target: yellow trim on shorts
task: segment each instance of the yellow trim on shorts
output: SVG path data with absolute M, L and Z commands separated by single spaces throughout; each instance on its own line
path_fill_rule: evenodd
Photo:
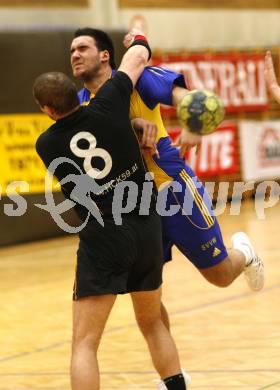
M 215 221 L 213 217 L 211 216 L 207 207 L 202 197 L 198 191 L 192 179 L 187 173 L 184 169 L 180 172 L 180 176 L 184 181 L 188 187 L 192 195 L 197 206 L 200 211 L 202 216 L 206 223 L 209 228 L 213 226 Z

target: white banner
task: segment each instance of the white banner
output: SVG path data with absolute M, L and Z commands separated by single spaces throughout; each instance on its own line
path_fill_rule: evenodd
M 264 55 L 249 53 L 210 53 L 206 54 L 194 54 L 190 55 L 184 54 L 180 54 L 153 56 L 152 61 L 154 66 L 159 66 L 170 69 L 176 72 L 182 72 L 185 76 L 186 82 L 190 89 L 198 89 L 205 88 L 216 92 L 223 101 L 227 112 L 251 112 L 266 111 L 268 107 L 268 100 L 265 83 L 264 74 Z M 168 115 L 172 114 L 168 111 L 164 111 Z
M 242 178 L 246 181 L 251 180 L 274 179 L 280 179 L 280 121 L 240 121 L 239 130 L 240 128 L 240 145 L 242 165 Z

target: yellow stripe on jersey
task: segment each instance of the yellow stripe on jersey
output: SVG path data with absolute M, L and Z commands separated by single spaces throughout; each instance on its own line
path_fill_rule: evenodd
M 211 215 L 205 203 L 204 202 L 202 197 L 198 191 L 192 179 L 187 173 L 184 169 L 180 173 L 180 177 L 184 180 L 190 191 L 193 196 L 195 202 L 197 206 L 200 211 L 202 216 L 206 223 L 209 228 L 213 225 L 215 221 L 213 217 Z
M 159 166 L 157 164 L 153 159 L 152 157 L 145 157 L 145 161 L 148 171 L 154 173 L 154 181 L 158 190 L 160 189 L 161 190 L 167 185 L 175 179 L 171 177 Z
M 130 116 L 132 119 L 137 118 L 142 118 L 156 124 L 158 131 L 156 139 L 157 143 L 161 138 L 168 137 L 168 134 L 164 126 L 161 115 L 159 103 L 153 110 L 148 108 L 142 100 L 138 92 L 134 89 L 131 96 L 130 111 Z M 158 189 L 159 187 L 164 188 L 163 183 L 167 184 L 173 181 L 173 178 L 169 176 L 166 172 L 161 169 L 152 158 L 145 158 L 145 160 L 148 170 L 149 171 L 154 173 L 154 180 Z
M 158 142 L 160 138 L 166 137 L 169 135 L 168 134 L 165 128 L 161 117 L 160 107 L 159 103 L 153 110 L 147 107 L 136 90 L 134 88 L 132 95 L 131 94 L 130 112 L 130 116 L 132 119 L 137 118 L 142 118 L 156 124 L 158 129 L 157 138 L 156 137 L 156 142 Z

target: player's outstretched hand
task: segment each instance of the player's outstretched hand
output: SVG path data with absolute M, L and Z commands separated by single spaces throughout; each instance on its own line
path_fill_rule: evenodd
M 272 58 L 271 53 L 270 51 L 267 51 L 265 57 L 265 72 L 264 70 L 265 75 L 266 85 L 269 91 L 276 101 L 280 104 L 280 88 L 277 82 Z
M 136 28 L 132 28 L 125 36 L 123 40 L 123 44 L 125 48 L 128 48 L 132 43 L 136 35 L 140 35 L 145 36 L 145 35 L 141 30 Z
M 181 158 L 183 158 L 188 150 L 196 146 L 196 154 L 199 151 L 202 139 L 202 135 L 196 134 L 191 132 L 185 128 L 182 128 L 181 132 L 176 141 L 172 143 L 172 146 L 177 147 L 179 147 L 179 154 Z

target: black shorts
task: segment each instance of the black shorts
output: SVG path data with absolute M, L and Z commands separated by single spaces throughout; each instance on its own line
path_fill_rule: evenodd
M 120 294 L 139 291 L 146 291 L 158 289 L 162 282 L 162 273 L 163 259 L 161 226 L 160 217 L 155 214 L 150 216 L 127 215 L 123 216 L 123 223 L 121 226 L 115 225 L 114 220 L 104 218 L 104 228 L 97 222 L 89 222 L 87 226 L 80 232 L 80 239 L 79 248 L 77 254 L 77 265 L 73 299 L 76 300 L 83 297 L 89 296 L 109 294 Z

